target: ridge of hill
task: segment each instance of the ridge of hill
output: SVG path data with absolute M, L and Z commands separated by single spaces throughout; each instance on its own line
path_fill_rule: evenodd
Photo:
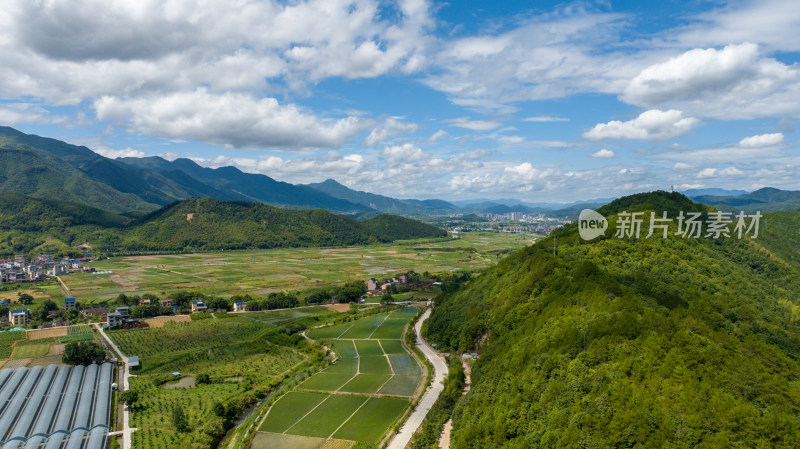
M 407 215 L 452 213 L 460 210 L 460 208 L 448 202 L 441 200 L 403 200 L 357 190 L 351 189 L 332 179 L 328 179 L 320 183 L 307 184 L 309 187 L 334 197 L 346 200 L 376 210 L 386 213 Z
M 101 210 L 80 203 L 34 198 L 12 193 L 0 193 L 0 254 L 7 255 L 22 253 L 75 254 L 77 245 L 86 242 L 96 251 L 170 251 L 349 245 L 387 242 L 399 239 L 422 238 L 446 236 L 446 232 L 433 226 L 398 216 L 384 215 L 361 221 L 322 210 L 283 209 L 255 202 L 225 202 L 206 197 L 177 201 L 145 215 L 127 216 Z
M 366 207 L 333 197 L 308 187 L 281 182 L 264 175 L 244 173 L 233 167 L 214 169 L 201 167 L 189 159 L 181 159 L 171 162 L 159 157 L 110 159 L 98 154 L 83 146 L 72 145 L 59 140 L 26 134 L 12 128 L 0 126 L 0 192 L 10 192 L 38 198 L 62 198 L 113 212 L 150 211 L 179 200 L 206 196 L 225 201 L 255 201 L 287 208 L 321 208 L 344 213 L 357 213 L 372 210 Z
M 750 239 L 626 238 L 607 237 L 587 242 L 579 238 L 576 223 L 557 230 L 557 255 L 552 237 L 513 253 L 457 291 L 438 297 L 425 334 L 443 350 L 456 353 L 479 351 L 480 356 L 473 368 L 471 391 L 457 402 L 453 411 L 452 447 L 793 447 L 800 438 L 800 307 L 795 293 L 800 285 L 798 265 L 772 250 L 787 241 Z M 621 211 L 668 211 L 671 218 L 679 210 L 711 210 L 677 193 L 655 192 L 620 198 L 599 209 L 613 227 Z M 779 215 L 770 217 L 769 228 L 775 228 Z M 797 235 L 789 240 L 797 252 Z

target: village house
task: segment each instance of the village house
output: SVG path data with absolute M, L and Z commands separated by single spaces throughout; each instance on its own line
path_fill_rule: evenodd
M 205 312 L 207 311 L 207 306 L 201 301 L 192 301 L 191 304 L 191 309 L 192 313 Z
M 76 299 L 74 298 L 65 298 L 64 308 L 65 312 L 76 307 Z
M 160 302 L 162 307 L 171 307 L 172 305 L 172 299 L 170 298 L 164 298 L 160 300 Z
M 83 312 L 85 316 L 96 316 L 105 321 L 108 313 L 108 309 L 103 307 L 95 307 L 93 308 L 84 309 Z
M 123 318 L 121 314 L 118 312 L 112 312 L 107 314 L 107 323 L 108 327 L 117 327 L 122 325 Z
M 375 278 L 372 278 L 367 281 L 367 291 L 372 294 L 380 292 L 386 292 L 391 285 L 404 285 L 409 283 L 409 277 L 406 273 L 392 278 L 386 278 L 381 281 Z
M 235 302 L 234 305 L 234 311 L 238 312 L 247 310 L 246 306 L 246 302 L 239 301 L 241 302 Z
M 17 309 L 9 311 L 9 323 L 12 325 L 19 326 L 26 325 L 30 323 L 30 309 Z
M 139 300 L 139 304 L 142 305 L 151 305 L 151 299 L 149 298 L 142 298 Z
M 378 280 L 374 278 L 370 278 L 367 282 L 367 290 L 369 291 L 373 291 L 378 289 Z
M 117 307 L 115 311 L 107 314 L 107 323 L 109 327 L 122 326 L 124 322 L 130 318 L 130 307 L 124 306 L 126 307 Z

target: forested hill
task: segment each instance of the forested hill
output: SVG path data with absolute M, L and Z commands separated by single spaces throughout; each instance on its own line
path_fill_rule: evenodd
M 374 231 L 365 224 L 370 221 L 360 222 L 322 210 L 288 210 L 251 202 L 223 202 L 208 198 L 186 200 L 163 208 L 143 218 L 141 222 L 126 232 L 121 246 L 158 250 L 175 250 L 189 247 L 208 250 L 227 249 L 344 245 L 363 244 L 392 241 L 390 237 Z
M 446 234 L 438 228 L 412 220 L 393 216 L 381 216 L 361 222 L 320 209 L 314 210 L 282 209 L 255 202 L 225 202 L 209 198 L 191 199 L 173 203 L 149 214 L 141 216 L 124 216 L 89 207 L 83 204 L 41 199 L 6 193 L 0 195 L 0 255 L 7 256 L 22 253 L 68 254 L 77 252 L 76 246 L 87 241 L 95 251 L 169 251 L 345 245 L 387 242 L 399 239 L 432 237 Z
M 612 236 L 617 213 L 626 210 L 678 211 L 687 208 L 703 208 L 679 194 L 655 193 L 622 198 L 599 210 L 611 220 L 607 237 L 588 242 L 581 240 L 574 224 L 558 232 L 558 253 L 554 258 L 552 238 L 514 253 L 452 295 L 438 298 L 427 328 L 428 337 L 443 349 L 458 353 L 477 350 L 481 355 L 473 370 L 471 391 L 456 404 L 453 419 L 453 448 L 491 447 L 590 448 L 623 447 L 662 448 L 795 447 L 800 439 L 800 338 L 798 292 L 798 264 L 767 248 L 773 240 L 698 239 L 674 237 L 663 238 L 618 239 Z
M 439 228 L 411 219 L 395 215 L 385 214 L 381 214 L 377 216 L 362 222 L 364 226 L 379 234 L 394 240 L 419 238 L 428 237 L 447 237 L 447 232 Z

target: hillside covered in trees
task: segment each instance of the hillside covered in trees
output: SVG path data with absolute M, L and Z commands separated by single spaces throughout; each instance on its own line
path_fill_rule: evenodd
M 362 222 L 363 225 L 374 232 L 393 240 L 421 238 L 426 237 L 447 237 L 447 232 L 439 228 L 411 219 L 395 215 L 387 214 L 381 214 Z
M 472 373 L 472 390 L 454 406 L 452 448 L 494 447 L 583 448 L 661 447 L 684 448 L 789 448 L 800 442 L 800 310 L 796 293 L 800 286 L 797 261 L 781 255 L 798 249 L 796 235 L 789 239 L 685 238 L 615 238 L 613 232 L 590 242 L 580 240 L 575 224 L 558 231 L 555 258 L 552 237 L 512 254 L 456 292 L 439 298 L 425 332 L 444 351 L 481 353 Z M 613 229 L 620 211 L 668 211 L 673 218 L 678 211 L 706 209 L 677 193 L 656 192 L 623 198 L 600 208 Z M 768 228 L 777 229 L 778 216 L 770 216 Z M 778 252 L 771 245 L 795 245 Z
M 381 216 L 361 222 L 320 209 L 312 210 L 282 209 L 255 202 L 227 202 L 206 198 L 195 198 L 173 203 L 146 215 L 120 215 L 76 203 L 38 199 L 15 194 L 0 194 L 0 254 L 37 253 L 68 254 L 75 251 L 77 245 L 86 242 L 96 251 L 170 251 L 349 245 L 389 242 L 397 239 L 416 238 L 447 235 L 438 228 L 401 217 Z

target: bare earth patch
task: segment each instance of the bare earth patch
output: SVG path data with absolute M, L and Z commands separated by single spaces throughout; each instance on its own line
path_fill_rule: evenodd
M 14 369 L 21 368 L 27 366 L 28 363 L 30 363 L 31 359 L 25 358 L 21 359 L 11 359 L 6 362 L 3 366 L 3 368 Z
M 282 291 L 280 290 L 271 288 L 267 288 L 267 289 L 258 290 L 257 293 L 263 295 L 273 293 L 278 293 Z
M 347 312 L 351 309 L 349 304 L 337 304 L 329 305 L 331 304 L 323 306 L 327 308 L 327 309 L 335 311 L 341 313 Z
M 65 344 L 54 344 L 56 345 L 51 345 L 48 355 L 49 356 L 58 356 L 63 354 L 64 350 Z

